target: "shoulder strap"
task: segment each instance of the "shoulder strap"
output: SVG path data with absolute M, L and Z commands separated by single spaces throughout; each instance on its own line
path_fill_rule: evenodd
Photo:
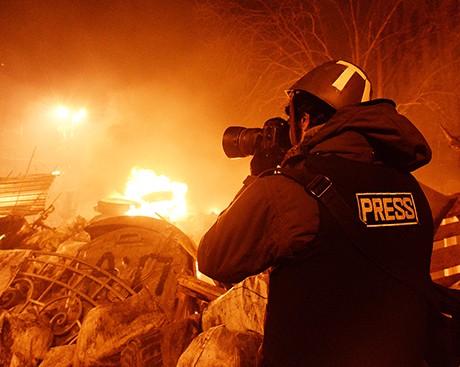
M 279 169 L 279 173 L 288 177 L 302 185 L 306 191 L 326 207 L 336 220 L 344 232 L 354 245 L 368 260 L 391 276 L 430 300 L 434 299 L 432 281 L 430 275 L 420 276 L 420 272 L 412 265 L 405 260 L 388 253 L 381 253 L 378 258 L 367 250 L 363 245 L 366 241 L 365 226 L 356 216 L 352 210 L 337 191 L 328 177 L 318 174 L 313 173 L 305 169 L 299 170 L 288 167 Z

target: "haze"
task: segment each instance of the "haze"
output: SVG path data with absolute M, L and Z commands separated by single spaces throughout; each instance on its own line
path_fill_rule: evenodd
M 1 175 L 25 173 L 28 163 L 32 162 L 29 173 L 48 172 L 58 169 L 63 173 L 55 182 L 53 191 L 72 192 L 73 210 L 76 214 L 91 215 L 95 203 L 115 191 L 122 192 L 132 166 L 150 169 L 189 186 L 187 197 L 194 210 L 200 212 L 225 206 L 239 187 L 246 174 L 249 162 L 230 161 L 224 156 L 221 146 L 221 137 L 226 125 L 239 123 L 227 97 L 234 81 L 223 78 L 219 68 L 220 55 L 207 49 L 206 38 L 200 28 L 200 19 L 196 18 L 192 2 L 129 1 L 4 1 L 0 2 L 1 22 L 0 80 L 2 85 L 0 120 L 4 137 L 0 143 Z M 74 109 L 85 108 L 88 116 L 73 131 L 73 136 L 61 134 L 54 110 L 60 103 Z M 66 200 L 63 194 L 59 201 Z
M 0 142 L 0 177 L 27 173 L 41 173 L 59 170 L 63 173 L 56 181 L 50 194 L 51 200 L 61 193 L 57 203 L 63 209 L 62 218 L 79 214 L 91 218 L 95 203 L 117 191 L 122 193 L 132 166 L 149 169 L 188 185 L 188 201 L 192 212 L 203 213 L 223 209 L 240 187 L 248 172 L 249 159 L 229 160 L 222 151 L 221 140 L 223 131 L 229 125 L 261 126 L 267 118 L 283 114 L 282 87 L 271 91 L 278 98 L 273 104 L 250 102 L 246 105 L 241 103 L 243 95 L 253 88 L 254 79 L 264 85 L 264 75 L 235 59 L 230 70 L 228 60 L 246 48 L 244 41 L 236 45 L 232 54 L 226 49 L 225 30 L 215 33 L 204 21 L 193 1 L 135 1 L 113 0 L 83 1 L 61 0 L 24 1 L 2 0 L 0 4 L 0 121 L 3 136 Z M 85 108 L 88 116 L 71 131 L 62 129 L 53 111 L 61 104 L 75 110 Z M 458 158 L 454 163 L 458 168 Z

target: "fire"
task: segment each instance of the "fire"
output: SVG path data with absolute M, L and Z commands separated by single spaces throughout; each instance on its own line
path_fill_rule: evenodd
M 163 175 L 157 175 L 154 171 L 137 167 L 133 167 L 125 189 L 124 198 L 131 200 L 139 205 L 133 205 L 126 214 L 129 215 L 141 215 L 155 217 L 162 217 L 172 222 L 180 220 L 187 216 L 186 194 L 189 187 L 185 183 L 175 182 Z

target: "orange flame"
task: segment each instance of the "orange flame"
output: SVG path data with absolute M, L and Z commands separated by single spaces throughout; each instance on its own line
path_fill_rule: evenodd
M 163 175 L 157 175 L 154 171 L 137 167 L 133 167 L 125 190 L 124 198 L 134 201 L 139 205 L 132 206 L 126 215 L 141 215 L 155 217 L 161 217 L 173 222 L 183 219 L 187 216 L 186 194 L 189 187 L 185 183 L 175 182 Z

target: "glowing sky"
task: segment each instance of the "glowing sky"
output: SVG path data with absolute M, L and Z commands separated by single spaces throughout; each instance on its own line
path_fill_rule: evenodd
M 192 2 L 186 1 L 25 1 L 0 1 L 0 39 L 1 123 L 8 138 L 0 142 L 1 175 L 24 173 L 35 147 L 31 170 L 44 171 L 59 169 L 63 172 L 57 183 L 56 191 L 75 192 L 78 203 L 75 211 L 90 212 L 96 201 L 116 190 L 121 192 L 133 165 L 149 169 L 189 185 L 189 197 L 200 212 L 213 207 L 223 208 L 237 190 L 247 171 L 248 162 L 231 162 L 223 155 L 220 140 L 225 127 L 239 122 L 227 97 L 235 91 L 235 82 L 221 72 L 219 50 L 208 48 L 208 41 L 216 36 L 204 31 Z M 51 112 L 59 103 L 74 109 L 86 108 L 87 116 L 81 124 L 72 127 L 72 135 Z

